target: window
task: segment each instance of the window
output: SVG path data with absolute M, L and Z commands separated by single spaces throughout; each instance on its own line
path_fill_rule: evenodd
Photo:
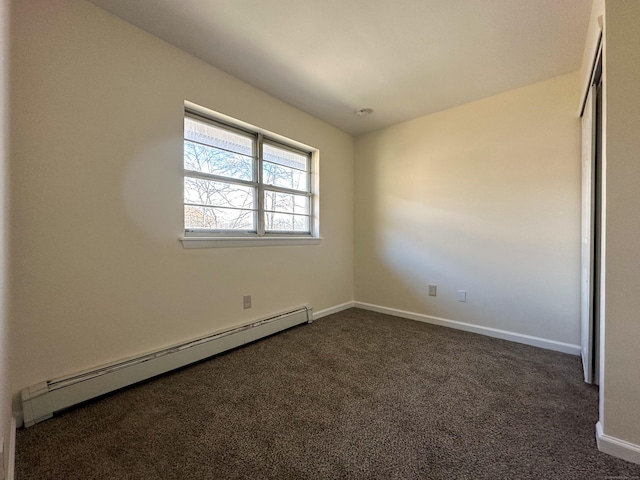
M 184 217 L 185 237 L 225 238 L 232 237 L 313 237 L 316 230 L 314 223 L 314 196 L 312 170 L 312 153 L 265 136 L 260 132 L 240 128 L 187 111 L 184 120 Z

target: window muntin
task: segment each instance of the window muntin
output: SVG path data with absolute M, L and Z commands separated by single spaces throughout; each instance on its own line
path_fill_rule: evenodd
M 189 116 L 185 116 L 185 140 L 189 140 L 199 143 L 246 155 L 253 156 L 255 149 L 254 139 L 252 135 L 244 134 L 230 127 L 224 126 L 224 127 Z
M 191 141 L 185 140 L 184 145 L 185 169 L 195 172 L 198 172 L 212 175 L 225 176 L 242 180 L 252 181 L 253 157 L 243 155 L 197 143 Z
M 255 196 L 253 187 L 245 185 L 199 178 L 189 177 L 185 177 L 185 187 L 184 191 L 185 203 L 197 206 L 216 206 L 226 208 L 244 209 L 248 208 L 253 209 L 255 204 L 254 199 Z
M 310 211 L 310 200 L 308 196 L 291 194 L 277 191 L 265 190 L 265 211 L 281 213 L 302 214 L 308 215 Z
M 309 230 L 309 217 L 305 215 L 291 215 L 273 212 L 266 212 L 266 230 L 272 232 L 296 232 L 307 233 Z
M 185 116 L 184 137 L 184 216 L 185 234 L 203 236 L 236 236 L 301 235 L 312 236 L 313 224 L 313 197 L 311 175 L 311 153 L 296 148 L 265 137 L 258 132 L 250 132 L 187 112 Z
M 253 230 L 255 211 L 251 210 L 230 209 L 198 206 L 189 205 L 185 205 L 185 227 L 187 231 L 194 232 L 205 232 L 213 230 L 224 231 L 244 231 L 249 232 Z

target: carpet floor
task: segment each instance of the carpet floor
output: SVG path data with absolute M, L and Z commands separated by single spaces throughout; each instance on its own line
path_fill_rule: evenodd
M 458 479 L 640 479 L 640 467 L 597 451 L 593 432 L 598 416 L 598 388 L 582 383 L 580 358 L 510 342 L 357 309 L 351 309 L 293 329 L 71 409 L 37 425 L 17 431 L 16 480 L 73 479 Z

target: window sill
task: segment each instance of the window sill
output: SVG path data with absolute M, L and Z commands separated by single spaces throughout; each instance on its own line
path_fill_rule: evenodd
M 278 246 L 320 245 L 322 237 L 180 237 L 184 249 L 214 248 L 237 247 L 253 247 Z

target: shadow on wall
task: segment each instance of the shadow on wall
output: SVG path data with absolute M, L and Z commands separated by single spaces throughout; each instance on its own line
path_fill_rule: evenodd
M 384 306 L 576 345 L 580 339 L 580 122 L 575 113 L 577 74 L 572 73 L 366 134 L 356 139 L 356 164 L 357 300 Z M 428 297 L 428 284 L 438 284 L 438 297 Z M 467 291 L 467 302 L 457 302 L 457 290 Z
M 545 282 L 538 280 L 544 276 L 544 263 L 527 262 L 527 268 L 524 272 L 515 265 L 541 246 L 531 237 L 514 227 L 510 229 L 497 227 L 490 232 L 480 219 L 397 200 L 388 201 L 384 210 L 380 228 L 376 235 L 378 256 L 400 282 L 395 288 L 404 290 L 417 300 L 420 307 L 419 313 L 498 328 L 505 328 L 499 319 L 508 311 L 521 310 L 521 315 L 555 316 L 554 308 L 543 301 Z M 468 291 L 468 305 L 457 303 L 456 294 L 458 290 Z M 428 284 L 439 284 L 438 297 L 428 297 Z
M 396 280 L 384 282 L 375 295 L 367 295 L 386 306 L 443 318 L 545 338 L 571 342 L 574 328 L 575 298 L 565 295 L 575 281 L 567 256 L 574 248 L 565 221 L 567 212 L 562 181 L 532 162 L 518 160 L 518 149 L 511 145 L 489 146 L 484 150 L 470 150 L 453 145 L 449 152 L 431 151 L 424 142 L 416 148 L 415 139 L 401 137 L 392 142 L 397 153 L 383 152 L 369 164 L 368 180 L 373 187 L 369 193 L 370 261 L 378 278 L 383 275 Z M 438 297 L 428 296 L 428 284 L 438 284 Z M 467 302 L 457 302 L 457 290 L 467 291 Z M 543 145 L 536 154 L 545 155 Z

